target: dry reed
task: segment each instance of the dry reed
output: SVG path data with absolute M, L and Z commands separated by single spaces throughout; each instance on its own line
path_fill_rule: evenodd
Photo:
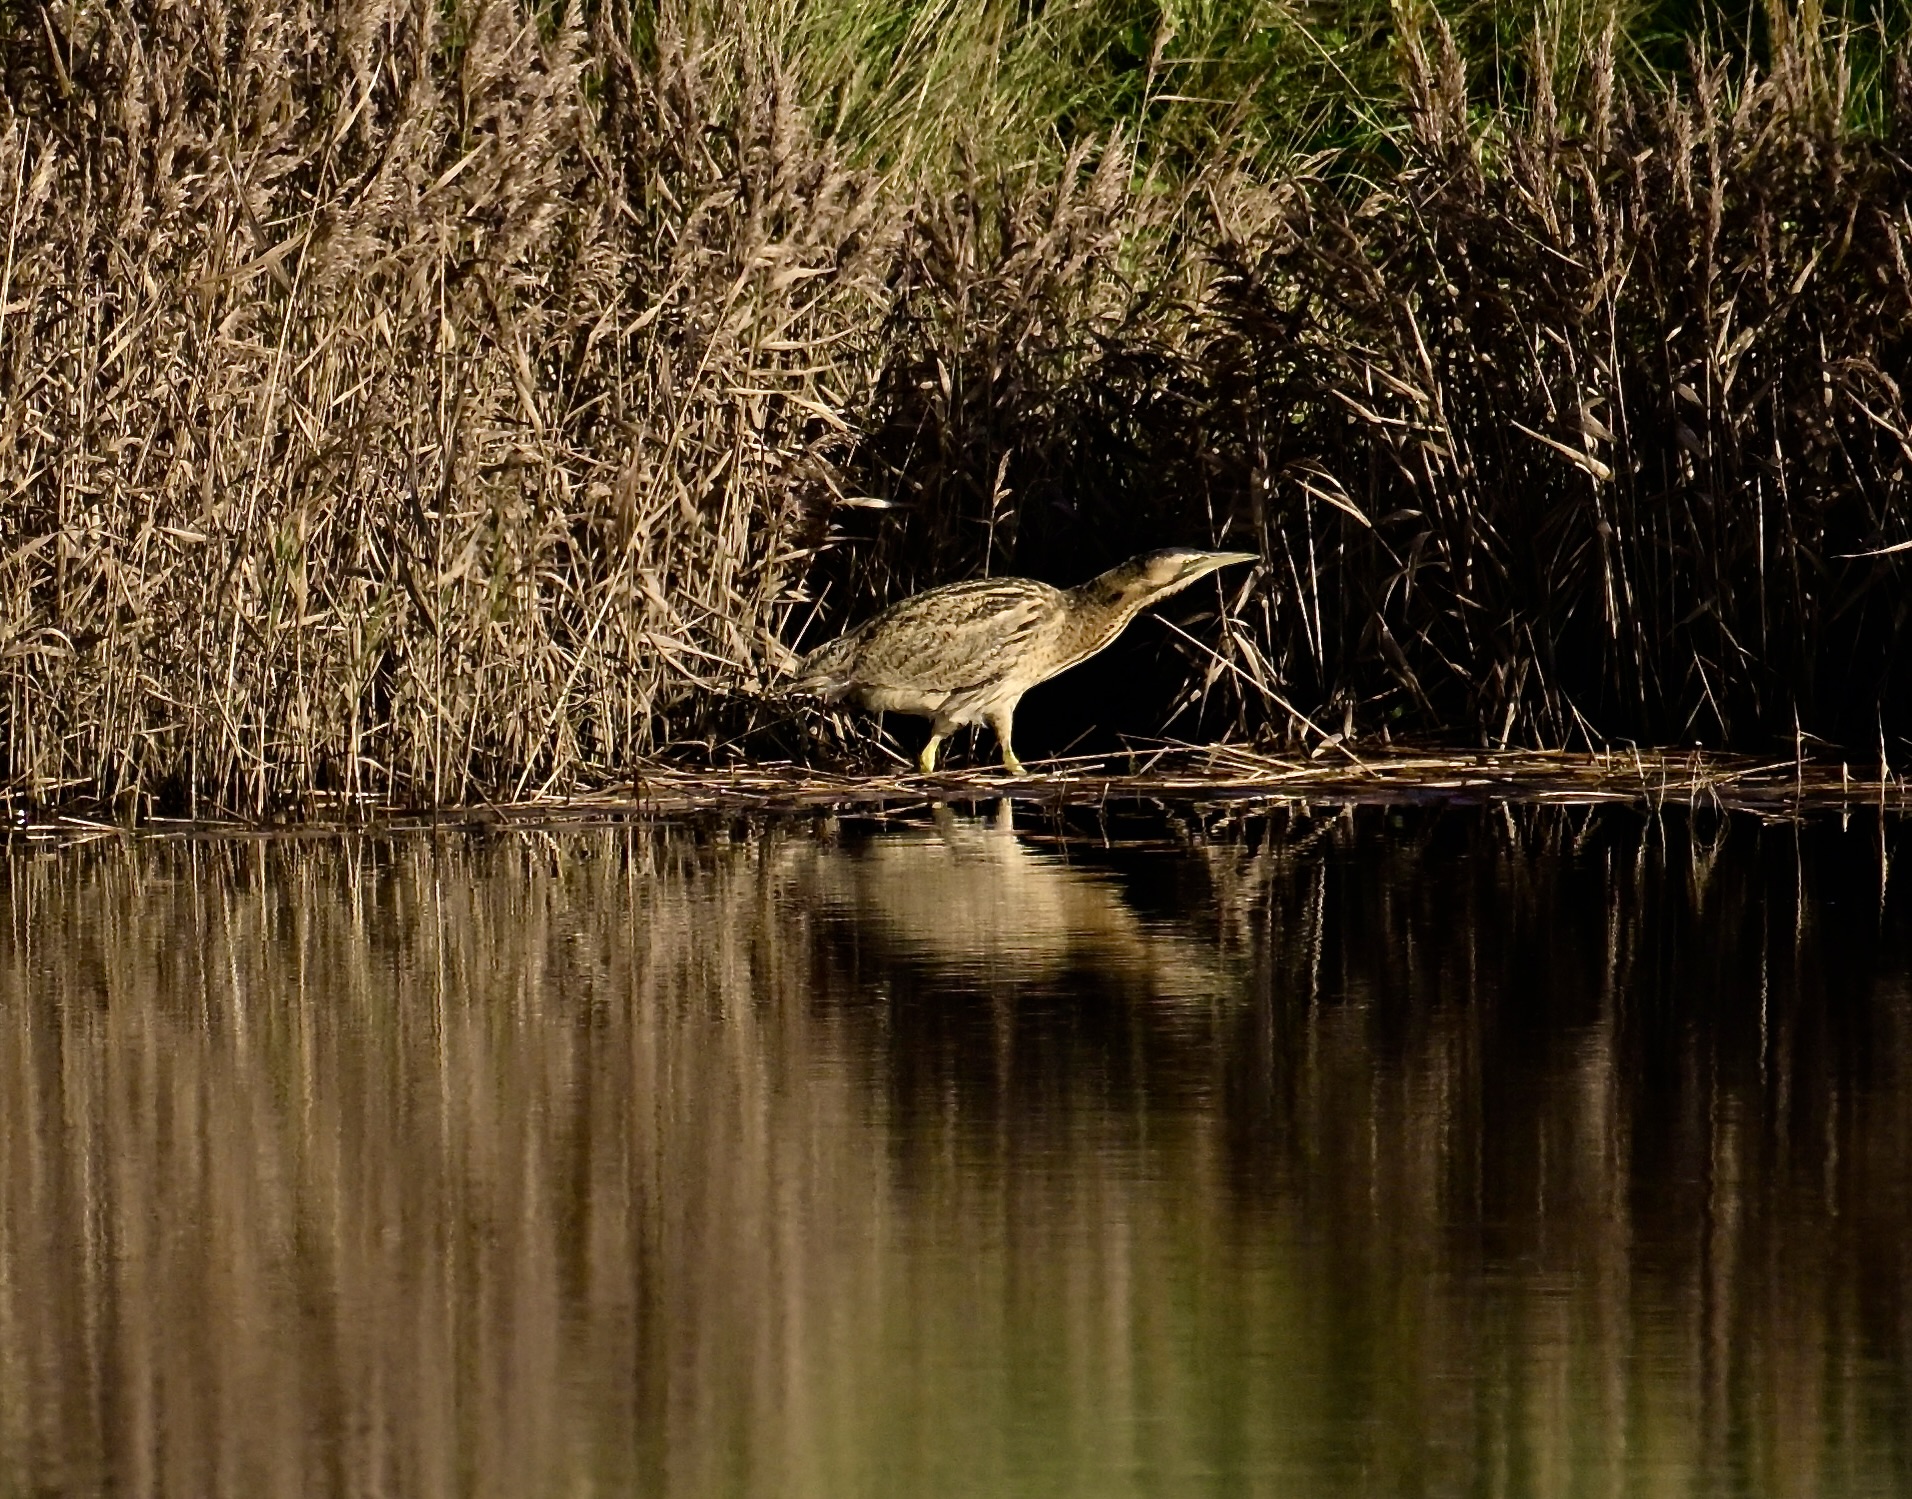
M 0 590 L 5 778 L 42 796 L 68 788 L 251 813 L 320 793 L 412 803 L 519 794 L 595 772 L 666 740 L 691 697 L 760 683 L 781 660 L 776 631 L 828 515 L 855 384 L 868 381 L 863 336 L 895 226 L 803 122 L 751 33 L 691 38 L 660 28 L 642 65 L 627 46 L 632 16 L 616 7 L 556 23 L 521 7 L 350 4 L 298 12 L 241 0 L 180 8 L 151 19 L 88 10 L 77 30 L 11 38 L 16 81 L 0 144 L 8 205 Z

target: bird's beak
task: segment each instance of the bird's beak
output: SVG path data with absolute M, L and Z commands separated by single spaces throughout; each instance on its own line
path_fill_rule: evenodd
M 1198 577 L 1227 566 L 1242 562 L 1257 562 L 1261 560 L 1258 554 L 1243 552 L 1212 552 L 1190 559 L 1184 566 L 1184 577 Z

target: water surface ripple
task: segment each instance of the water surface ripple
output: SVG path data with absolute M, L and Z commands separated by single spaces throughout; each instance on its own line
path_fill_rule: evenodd
M 0 855 L 0 1494 L 537 1496 L 1902 1495 L 1912 1491 L 1912 960 L 1898 823 L 1650 817 L 1633 811 L 1485 807 L 1212 817 L 925 811 L 896 825 L 612 825 L 547 833 L 102 842 Z

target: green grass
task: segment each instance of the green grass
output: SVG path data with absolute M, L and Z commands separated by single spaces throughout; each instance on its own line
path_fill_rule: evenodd
M 1130 140 L 1145 166 L 1195 172 L 1224 157 L 1269 170 L 1325 150 L 1371 150 L 1394 139 L 1407 93 L 1401 69 L 1403 36 L 1444 25 L 1451 31 L 1482 125 L 1526 111 L 1542 78 L 1571 98 L 1608 53 L 1622 81 L 1652 93 L 1680 88 L 1697 54 L 1723 59 L 1736 81 L 1774 69 L 1774 31 L 1764 6 L 1672 0 L 1561 0 L 1542 6 L 1473 0 L 1465 4 L 1300 4 L 1282 0 L 1196 0 L 1192 3 L 1084 0 L 1071 4 L 914 4 L 893 0 L 782 1 L 769 29 L 781 38 L 780 58 L 821 128 L 849 144 L 854 159 L 920 183 L 944 183 L 976 164 L 996 170 L 1038 161 L 1057 167 L 1080 141 Z M 1782 24 L 1808 45 L 1830 40 L 1854 75 L 1847 99 L 1855 128 L 1884 126 L 1894 58 L 1903 55 L 1911 10 L 1886 0 L 1805 9 Z

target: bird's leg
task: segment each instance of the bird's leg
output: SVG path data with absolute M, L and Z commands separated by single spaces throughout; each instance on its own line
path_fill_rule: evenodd
M 1015 754 L 1012 744 L 1013 708 L 1007 708 L 990 716 L 989 723 L 999 742 L 1005 767 L 1011 775 L 1020 776 L 1026 774 L 1025 768 Z
M 946 736 L 940 733 L 933 732 L 920 754 L 918 763 L 920 772 L 926 776 L 934 773 L 939 748 Z

